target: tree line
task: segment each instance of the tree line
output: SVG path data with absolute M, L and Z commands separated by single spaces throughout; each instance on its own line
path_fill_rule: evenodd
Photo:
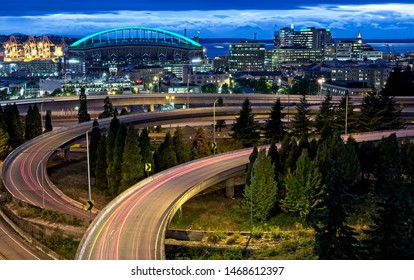
M 4 106 L 0 106 L 0 159 L 5 159 L 11 151 L 21 145 L 26 141 L 30 140 L 42 134 L 53 130 L 51 117 L 48 111 L 46 114 L 43 128 L 42 124 L 42 117 L 40 112 L 36 103 L 33 106 L 29 105 L 26 116 L 22 118 L 16 104 L 8 104 Z
M 414 168 L 414 143 L 400 143 L 394 134 L 376 143 L 368 142 L 357 143 L 351 138 L 344 142 L 338 135 L 325 139 L 313 140 L 307 145 L 287 135 L 283 140 L 279 149 L 273 142 L 268 151 L 253 149 L 250 159 L 243 196 L 243 208 L 248 213 L 252 202 L 254 222 L 261 225 L 282 212 L 297 217 L 315 229 L 314 253 L 321 259 L 412 259 L 414 255 Z M 365 224 L 356 226 L 355 217 L 366 213 L 368 208 L 369 214 Z
M 113 116 L 106 134 L 101 133 L 99 126 L 98 120 L 94 120 L 90 140 L 90 156 L 91 172 L 95 177 L 95 187 L 100 190 L 114 197 L 135 183 L 150 175 L 172 167 L 185 162 L 207 156 L 211 154 L 211 147 L 203 127 L 198 127 L 194 140 L 185 139 L 183 133 L 182 128 L 177 127 L 174 133 L 167 132 L 162 143 L 157 146 L 152 144 L 149 134 L 149 129 L 145 128 L 139 131 L 132 126 L 128 127 L 119 120 L 118 116 Z M 150 166 L 150 170 L 145 170 L 145 165 Z
M 313 119 L 310 110 L 310 104 L 306 99 L 306 95 L 302 95 L 300 101 L 295 107 L 295 112 L 289 121 L 285 121 L 287 116 L 279 99 L 276 100 L 271 109 L 269 117 L 265 122 L 264 126 L 260 126 L 254 118 L 249 99 L 245 99 L 242 105 L 239 115 L 235 120 L 232 126 L 232 136 L 234 140 L 238 141 L 247 147 L 256 145 L 263 140 L 269 142 L 273 141 L 280 142 L 286 134 L 294 136 L 305 144 L 308 140 L 310 135 L 318 136 L 324 139 L 331 137 L 336 133 L 348 133 L 372 131 L 395 129 L 402 128 L 404 124 L 400 115 L 401 109 L 397 109 L 394 98 L 382 93 L 371 92 L 364 97 L 358 113 L 354 111 L 354 106 L 347 96 L 343 96 L 338 104 L 332 103 L 332 97 L 328 92 Z

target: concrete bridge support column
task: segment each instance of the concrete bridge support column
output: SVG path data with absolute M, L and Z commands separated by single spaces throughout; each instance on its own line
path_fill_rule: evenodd
M 154 104 L 150 104 L 149 107 L 149 112 L 153 112 L 154 110 Z
M 235 192 L 235 182 L 234 178 L 230 178 L 225 181 L 225 195 L 230 198 L 234 198 Z
M 66 148 L 65 150 L 64 148 L 64 160 L 65 162 L 69 162 L 71 161 L 70 154 L 70 148 Z

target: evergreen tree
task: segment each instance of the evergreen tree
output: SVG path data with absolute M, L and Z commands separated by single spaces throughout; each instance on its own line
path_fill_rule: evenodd
M 275 143 L 273 141 L 270 146 L 268 151 L 268 155 L 271 159 L 271 162 L 274 166 L 274 171 L 275 179 L 278 183 L 279 177 L 282 173 L 282 167 L 279 156 L 277 147 Z
M 414 94 L 413 78 L 412 71 L 410 66 L 408 66 L 402 71 L 401 67 L 397 66 L 398 67 L 394 67 L 388 78 L 384 89 L 383 94 L 387 96 L 413 96 Z
M 125 145 L 123 155 L 123 160 L 121 169 L 121 173 L 120 193 L 133 185 L 143 178 L 144 178 L 144 166 L 142 160 L 141 152 L 139 146 L 139 138 L 133 126 L 129 126 L 127 134 L 125 141 Z
M 358 145 L 352 137 L 349 137 L 345 144 L 341 139 L 338 139 L 338 144 L 336 152 L 337 153 L 338 163 L 340 167 L 343 172 L 343 175 L 349 187 L 353 187 L 359 179 L 360 172 L 361 174 L 360 162 L 357 151 Z
M 119 195 L 119 189 L 122 177 L 121 168 L 123 159 L 122 157 L 123 155 L 127 130 L 126 126 L 121 122 L 117 131 L 116 135 L 112 161 L 108 163 L 107 173 L 108 183 L 108 187 L 109 193 L 113 196 Z
M 108 167 L 107 162 L 107 154 L 106 156 L 107 148 L 107 138 L 104 134 L 100 140 L 97 151 L 97 156 L 95 168 L 95 185 L 98 189 L 106 192 L 108 189 L 108 185 L 107 174 L 106 172 Z
M 282 172 L 284 175 L 286 171 L 285 167 L 286 161 L 289 155 L 290 151 L 290 147 L 291 137 L 287 134 L 285 134 L 281 144 L 281 148 L 279 149 L 280 163 L 282 167 Z
M 146 164 L 151 164 L 152 169 L 151 172 L 146 172 L 145 176 L 146 175 L 153 174 L 154 172 L 154 161 L 151 149 L 151 144 L 147 128 L 144 128 L 140 134 L 139 137 L 139 145 L 141 153 L 143 163 Z
M 247 185 L 251 184 L 251 173 L 253 165 L 255 161 L 258 157 L 258 151 L 257 146 L 254 146 L 252 151 L 250 155 L 249 156 L 249 162 L 246 174 L 245 181 L 245 185 Z
M 395 105 L 395 101 L 393 97 L 387 96 L 383 94 L 377 94 L 376 92 L 372 92 L 363 98 L 363 102 L 361 106 L 361 115 L 359 119 L 359 129 L 362 131 L 376 131 L 381 130 L 396 129 L 401 128 L 403 124 L 400 115 L 401 110 L 397 110 Z
M 408 178 L 410 183 L 413 184 L 414 182 L 414 143 L 409 143 L 408 145 L 406 154 L 407 154 L 405 173 L 406 174 Z
M 344 260 L 355 259 L 358 254 L 356 245 L 357 241 L 355 237 L 356 235 L 353 229 L 349 226 L 347 222 L 349 215 L 347 207 L 353 202 L 347 191 L 348 186 L 339 164 L 336 160 L 326 180 L 328 182 L 323 186 L 319 204 L 314 216 L 316 219 L 314 226 L 316 232 L 315 243 L 315 252 L 319 257 L 319 259 L 336 260 Z
M 191 160 L 191 151 L 190 147 L 184 140 L 184 138 L 182 130 L 180 127 L 177 127 L 174 133 L 173 140 L 174 149 L 176 153 L 178 164 L 181 164 L 187 162 Z
M 42 134 L 42 127 L 41 116 L 38 109 L 37 105 L 35 104 L 33 108 L 33 110 L 31 105 L 29 106 L 25 119 L 25 139 L 28 140 L 32 139 Z
M 313 95 L 317 94 L 318 90 L 317 83 L 307 78 L 305 79 L 297 80 L 293 85 L 290 91 L 292 93 L 290 94 L 303 95 Z
M 351 99 L 348 95 L 343 96 L 338 106 L 335 110 L 335 118 L 333 119 L 334 131 L 341 134 L 345 132 L 345 125 L 347 133 L 352 133 L 358 131 L 358 122 L 359 118 L 353 111 L 354 107 L 352 103 Z
M 9 136 L 9 145 L 14 149 L 24 143 L 24 133 L 23 124 L 21 123 L 20 116 L 16 103 L 12 105 L 8 104 L 5 107 L 3 115 L 4 116 L 4 120 L 6 127 L 6 131 Z
M 8 134 L 5 130 L 1 124 L 0 127 L 0 160 L 4 160 L 7 156 L 12 150 L 12 148 L 9 144 L 9 138 Z
M 87 110 L 87 100 L 85 92 L 85 89 L 82 87 L 80 91 L 79 99 L 80 103 L 79 109 L 78 112 L 78 117 L 79 123 L 85 122 L 91 120 L 90 116 Z
M 263 222 L 267 221 L 270 215 L 270 212 L 274 207 L 277 200 L 277 194 L 278 190 L 276 181 L 274 179 L 274 166 L 272 165 L 270 157 L 266 156 L 264 149 L 259 152 L 257 163 L 255 162 L 251 184 L 247 185 L 244 190 L 243 197 L 243 203 L 246 209 L 250 209 L 251 198 L 252 196 L 253 208 L 253 218 L 259 222 Z
M 292 171 L 295 170 L 296 166 L 296 163 L 302 152 L 299 148 L 297 144 L 296 140 L 292 139 L 292 140 L 289 145 L 289 154 L 285 161 L 284 169 L 285 171 L 286 172 L 290 170 Z
M 285 115 L 286 114 L 282 113 L 283 108 L 280 101 L 279 97 L 274 104 L 273 104 L 269 119 L 266 121 L 266 125 L 265 130 L 266 137 L 274 141 L 278 142 L 282 140 L 286 132 L 286 130 L 282 121 Z
M 194 159 L 196 159 L 204 157 L 211 155 L 210 146 L 209 148 L 207 137 L 205 131 L 203 127 L 199 127 L 197 130 L 195 138 L 193 142 L 193 147 L 192 147 Z
M 361 168 L 360 167 L 360 161 L 358 157 L 357 150 L 357 145 L 355 141 L 351 136 L 345 144 L 338 134 L 333 137 L 329 138 L 321 144 L 319 145 L 316 157 L 316 161 L 318 166 L 319 171 L 324 179 L 322 181 L 323 185 L 327 183 L 325 180 L 328 176 L 332 168 L 336 161 L 337 161 L 341 169 L 348 186 L 352 186 L 355 185 L 359 177 Z
M 42 134 L 42 117 L 36 104 L 36 102 L 33 107 L 33 117 L 34 131 L 33 133 L 35 137 L 36 137 Z
M 359 147 L 357 151 L 358 153 L 358 157 L 360 160 L 361 176 L 363 181 L 365 178 L 366 174 L 369 179 L 369 175 L 374 173 L 374 168 L 377 161 L 377 150 L 373 142 L 369 141 L 365 141 L 361 143 L 360 143 Z
M 110 124 L 108 131 L 106 142 L 107 142 L 107 148 L 106 153 L 107 157 L 106 161 L 108 166 L 112 163 L 114 156 L 113 157 L 114 151 L 115 141 L 118 129 L 120 125 L 120 123 L 119 119 L 115 116 L 114 116 L 111 121 Z
M 161 142 L 161 144 L 157 150 L 156 155 L 154 155 L 155 167 L 156 172 L 160 171 L 165 170 L 171 167 L 178 165 L 176 154 L 174 148 L 173 141 L 170 133 L 168 131 L 162 144 Z
M 31 105 L 29 105 L 27 113 L 25 119 L 25 139 L 28 140 L 32 139 L 35 137 L 34 134 L 34 119 L 33 110 Z
M 225 120 L 217 120 L 215 126 L 215 131 L 221 132 L 222 130 L 226 125 L 226 124 Z M 223 107 L 224 105 L 223 98 L 219 97 L 221 98 L 218 98 L 216 106 L 219 107 Z
M 258 131 L 259 127 L 255 121 L 253 116 L 249 99 L 245 99 L 242 105 L 242 108 L 239 115 L 236 119 L 232 127 L 232 137 L 236 140 L 240 141 L 243 145 L 247 147 L 256 144 L 259 140 L 260 135 Z
M 101 134 L 99 124 L 97 120 L 96 119 L 93 121 L 90 139 L 89 150 L 90 164 L 91 170 L 91 174 L 95 174 L 95 170 L 97 157 L 97 152 L 101 137 Z
M 286 211 L 307 219 L 319 202 L 318 196 L 321 188 L 321 176 L 315 163 L 310 160 L 306 150 L 304 150 L 296 163 L 296 170 L 293 172 L 289 170 L 285 178 L 284 184 L 286 191 L 286 195 L 282 202 L 282 208 Z
M 308 132 L 310 128 L 310 123 L 309 118 L 310 112 L 309 108 L 310 104 L 307 102 L 305 94 L 301 96 L 300 102 L 296 107 L 297 112 L 295 114 L 292 121 L 292 131 L 293 135 L 298 137 L 300 139 L 307 139 L 308 137 Z
M 45 132 L 49 132 L 53 130 L 52 121 L 51 116 L 49 112 L 47 112 L 45 118 Z
M 118 115 L 116 114 L 114 109 L 111 101 L 109 97 L 107 96 L 104 100 L 104 111 L 100 114 L 99 115 L 99 119 L 104 118 L 113 117 Z
M 377 212 L 372 216 L 373 224 L 370 229 L 366 231 L 368 237 L 365 241 L 367 257 L 375 259 L 414 259 L 414 244 L 413 240 L 414 232 L 414 212 L 412 195 L 405 186 L 402 181 L 401 158 L 398 142 L 394 133 L 392 135 L 381 140 L 378 147 L 379 153 L 375 174 L 377 179 L 375 185 L 376 208 Z
M 335 114 L 334 108 L 332 102 L 332 97 L 329 92 L 325 95 L 325 99 L 322 103 L 318 113 L 316 114 L 315 121 L 316 132 L 320 134 L 321 135 L 321 139 L 326 139 L 332 136 L 334 131 L 334 127 L 333 122 Z

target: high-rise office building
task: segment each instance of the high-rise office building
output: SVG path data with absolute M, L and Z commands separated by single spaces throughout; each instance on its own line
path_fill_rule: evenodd
M 294 31 L 293 26 L 291 28 L 285 27 L 279 30 L 279 38 L 280 48 L 294 48 L 317 49 L 323 49 L 325 45 L 332 42 L 332 35 L 330 29 L 322 28 L 318 28 L 312 27 L 302 28 L 298 31 Z
M 273 68 L 277 68 L 277 65 L 285 64 L 294 65 L 299 65 L 303 63 L 317 62 L 322 61 L 323 53 L 326 45 L 330 44 L 332 41 L 332 35 L 330 29 L 324 28 L 318 28 L 312 27 L 302 28 L 298 31 L 294 30 L 293 24 L 291 27 L 284 27 L 279 30 L 279 38 L 274 50 L 270 51 L 268 57 L 271 57 L 271 63 L 267 63 Z
M 243 43 L 239 43 L 231 44 L 229 48 L 229 71 L 233 73 L 241 71 L 264 71 L 265 51 L 265 44 L 256 42 L 245 42 Z

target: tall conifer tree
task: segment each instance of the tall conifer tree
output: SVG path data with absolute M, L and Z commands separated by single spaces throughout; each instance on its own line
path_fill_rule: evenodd
M 202 158 L 211 154 L 211 150 L 210 149 L 205 131 L 203 127 L 199 127 L 196 134 L 195 138 L 193 142 L 193 148 L 192 146 L 193 151 L 193 155 L 194 159 Z
M 107 161 L 107 138 L 104 134 L 100 140 L 97 151 L 97 156 L 95 168 L 95 185 L 98 189 L 106 192 L 108 191 L 107 168 L 108 168 Z
M 184 141 L 184 138 L 182 130 L 180 127 L 177 127 L 174 133 L 173 140 L 174 150 L 175 150 L 178 163 L 179 164 L 187 162 L 192 159 L 191 158 L 191 150 L 189 144 Z
M 236 140 L 241 141 L 242 145 L 247 147 L 251 146 L 255 144 L 259 141 L 260 136 L 259 132 L 259 128 L 256 121 L 254 120 L 254 116 L 251 109 L 251 105 L 249 99 L 246 98 L 242 105 L 242 108 L 239 115 L 236 119 L 232 127 L 232 137 Z
M 274 104 L 273 104 L 269 119 L 266 121 L 266 125 L 265 129 L 266 137 L 274 141 L 278 142 L 282 141 L 283 138 L 286 132 L 285 126 L 283 122 L 283 119 L 285 115 L 282 111 L 283 109 L 279 97 Z
M 144 128 L 141 132 L 139 136 L 139 145 L 142 157 L 142 160 L 144 164 L 150 164 L 151 166 L 151 171 L 146 171 L 145 176 L 155 173 L 154 172 L 155 167 L 153 155 L 151 149 L 151 144 L 150 139 L 147 128 Z
M 336 160 L 326 179 L 327 183 L 322 187 L 322 191 L 319 197 L 320 201 L 314 216 L 314 226 L 316 233 L 315 252 L 320 259 L 333 260 L 343 260 L 356 259 L 358 253 L 356 235 L 355 231 L 348 224 L 349 213 L 348 211 L 349 207 L 352 203 L 352 199 L 348 193 L 348 185 L 340 167 L 339 162 Z
M 137 182 L 144 177 L 144 166 L 142 160 L 141 152 L 139 146 L 139 139 L 136 131 L 132 125 L 128 129 L 127 135 L 125 139 L 125 145 L 123 155 L 123 160 L 121 170 L 122 176 L 120 184 L 120 192 L 125 190 Z

